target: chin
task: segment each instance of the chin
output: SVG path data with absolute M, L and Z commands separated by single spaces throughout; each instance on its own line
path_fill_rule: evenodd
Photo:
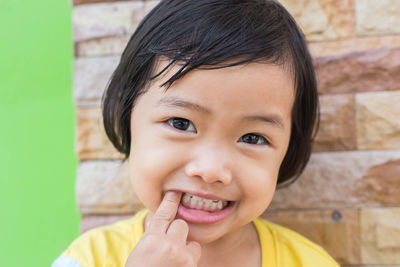
M 194 225 L 189 223 L 189 226 L 188 241 L 193 241 L 197 242 L 202 245 L 211 243 L 219 239 L 225 235 L 227 233 L 220 233 L 208 225 Z
M 209 236 L 199 235 L 189 233 L 188 236 L 188 241 L 194 241 L 200 244 L 201 245 L 205 245 L 213 242 L 219 239 L 218 238 L 218 237 L 213 236 Z

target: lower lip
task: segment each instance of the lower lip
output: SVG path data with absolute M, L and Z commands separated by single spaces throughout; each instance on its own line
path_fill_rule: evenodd
M 234 205 L 232 204 L 229 205 L 220 211 L 216 212 L 211 212 L 200 210 L 187 208 L 182 205 L 182 203 L 181 202 L 178 208 L 177 217 L 182 219 L 190 223 L 209 224 L 215 223 L 220 221 L 224 219 L 230 214 L 233 209 Z

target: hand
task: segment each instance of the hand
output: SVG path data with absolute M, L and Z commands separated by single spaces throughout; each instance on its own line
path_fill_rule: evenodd
M 159 266 L 168 267 L 196 267 L 201 254 L 201 246 L 196 242 L 187 242 L 187 238 L 189 229 L 187 223 L 183 220 L 175 218 L 181 197 L 181 193 L 169 191 L 167 191 L 159 207 L 150 222 L 144 234 L 129 256 L 124 267 L 161 267 Z

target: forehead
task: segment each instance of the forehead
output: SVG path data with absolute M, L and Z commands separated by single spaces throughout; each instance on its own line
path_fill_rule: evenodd
M 207 95 L 218 102 L 231 102 L 228 100 L 240 100 L 239 103 L 246 104 L 254 101 L 271 105 L 272 100 L 280 102 L 282 101 L 291 102 L 294 100 L 295 90 L 294 76 L 290 68 L 279 65 L 268 64 L 264 63 L 251 63 L 215 69 L 210 69 L 211 65 L 192 70 L 179 79 L 174 81 L 171 86 L 163 86 L 169 79 L 179 71 L 182 66 L 178 64 L 169 66 L 170 61 L 166 59 L 162 59 L 157 62 L 155 70 L 156 74 L 162 72 L 152 84 L 151 88 L 164 93 L 163 97 L 167 97 L 171 95 L 182 95 L 203 96 Z M 240 96 L 240 98 L 232 99 L 233 95 Z M 226 62 L 223 64 L 229 64 L 233 62 Z

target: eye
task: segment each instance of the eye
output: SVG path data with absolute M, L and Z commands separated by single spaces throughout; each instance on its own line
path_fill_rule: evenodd
M 249 134 L 244 135 L 238 140 L 241 142 L 258 145 L 269 145 L 270 143 L 266 138 L 258 134 L 253 133 L 249 133 Z
M 179 130 L 184 131 L 196 132 L 196 130 L 192 122 L 186 119 L 180 118 L 174 117 L 176 118 L 171 118 L 166 121 L 169 125 Z

